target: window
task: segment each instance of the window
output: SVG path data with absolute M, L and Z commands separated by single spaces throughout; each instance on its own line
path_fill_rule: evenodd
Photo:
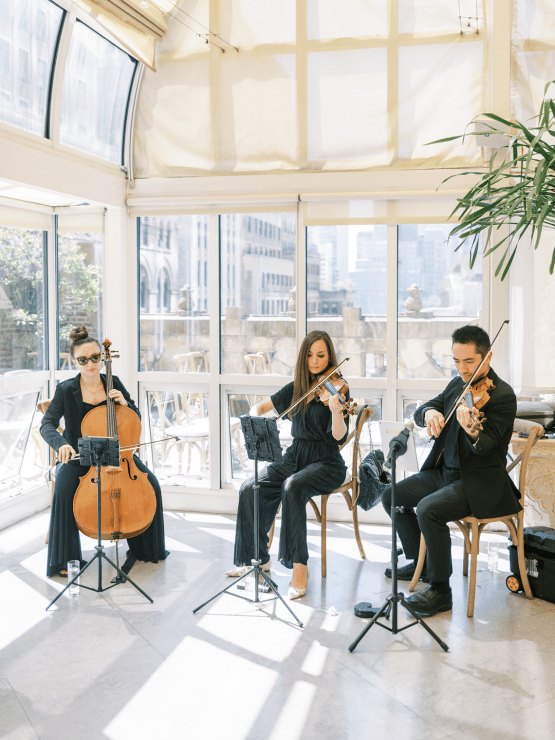
M 456 239 L 447 243 L 448 234 L 452 227 L 446 224 L 424 224 L 418 225 L 401 225 L 398 230 L 398 378 L 448 378 L 457 373 L 453 368 L 451 346 L 451 335 L 456 327 L 469 323 L 481 324 L 482 302 L 482 270 L 481 249 L 473 269 L 469 268 L 468 250 L 455 251 L 457 244 Z
M 387 229 L 386 225 L 331 226 L 312 226 L 307 228 L 307 293 L 308 330 L 323 329 L 329 333 L 342 357 L 348 352 L 352 356 L 347 373 L 363 377 L 379 377 L 385 374 L 387 306 Z M 321 323 L 320 316 L 337 317 L 334 321 Z M 352 351 L 353 340 L 359 348 L 359 354 Z M 351 328 L 344 334 L 344 326 Z M 360 321 L 364 328 L 359 332 Z M 316 311 L 310 309 L 316 305 Z
M 46 324 L 45 312 L 44 276 L 46 272 L 46 232 L 34 231 L 0 226 L 0 330 L 2 337 L 0 344 L 0 372 L 19 370 L 46 370 L 45 335 Z
M 118 164 L 123 162 L 124 130 L 130 89 L 137 64 L 132 58 L 83 24 L 77 21 L 73 31 L 64 79 L 60 127 L 60 143 Z M 76 99 L 82 101 L 80 108 L 73 105 Z
M 70 344 L 69 334 L 74 327 L 81 325 L 86 326 L 92 336 L 101 341 L 102 325 L 102 233 L 88 233 L 65 231 L 60 231 L 62 220 L 60 216 L 60 226 L 58 236 L 58 289 L 59 369 L 71 369 L 71 360 L 69 352 Z
M 222 348 L 222 372 L 243 374 L 255 371 L 258 366 L 249 362 L 248 356 L 263 350 L 272 356 L 264 366 L 264 372 L 276 372 L 286 374 L 292 373 L 291 354 L 295 355 L 295 316 L 285 316 L 282 308 L 290 299 L 289 291 L 282 280 L 281 284 L 277 272 L 288 275 L 293 285 L 295 274 L 295 250 L 286 249 L 276 252 L 281 256 L 271 256 L 262 252 L 262 244 L 254 245 L 254 250 L 239 236 L 236 252 L 221 254 L 221 271 L 234 276 L 221 284 L 221 304 L 225 309 L 221 324 Z M 292 213 L 267 213 L 252 218 L 255 239 L 263 239 L 262 235 L 285 221 L 294 232 L 297 217 Z M 251 216 L 236 215 L 239 225 L 238 231 L 239 235 L 248 233 Z M 226 224 L 230 216 L 220 216 L 220 224 Z M 264 321 L 257 321 L 254 317 L 264 317 Z
M 10 4 L 7 0 L 0 1 L 0 14 L 3 29 L 9 29 L 10 6 L 13 10 L 12 18 L 20 32 L 11 34 L 12 44 L 5 38 L 0 40 L 0 89 L 3 93 L 0 97 L 0 121 L 19 128 L 43 136 L 47 133 L 47 81 L 52 73 L 54 54 L 61 29 L 64 11 L 53 3 L 46 0 L 29 0 Z M 11 79 L 7 77 L 13 73 L 18 79 Z
M 206 365 L 202 362 L 202 371 L 208 370 L 209 326 L 207 310 L 208 301 L 207 268 L 207 258 L 200 259 L 202 249 L 199 236 L 207 221 L 208 216 L 173 216 L 164 218 L 164 228 L 153 216 L 139 219 L 139 253 L 140 285 L 141 296 L 147 275 L 153 275 L 155 293 L 141 303 L 141 312 L 139 325 L 140 337 L 140 369 L 150 371 L 198 371 L 198 363 L 192 368 L 191 357 L 206 356 Z M 169 243 L 169 249 L 165 248 L 166 236 L 170 231 L 173 236 Z M 163 251 L 158 250 L 160 234 L 164 234 Z

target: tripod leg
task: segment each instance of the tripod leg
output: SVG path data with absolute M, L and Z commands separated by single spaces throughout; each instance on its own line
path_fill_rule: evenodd
M 253 571 L 251 569 L 238 578 L 233 580 L 229 585 L 213 596 L 205 602 L 193 610 L 193 613 L 195 613 L 222 594 L 225 593 L 234 586 L 249 576 Z
M 57 601 L 84 572 L 89 566 L 93 562 L 94 558 L 95 560 L 96 554 L 90 561 L 86 563 L 76 576 L 66 585 L 62 591 L 58 593 L 56 597 L 49 603 L 45 610 L 47 610 Z
M 261 570 L 260 572 L 266 582 L 270 588 L 276 596 L 283 604 L 288 610 L 298 623 L 300 627 L 303 627 L 303 624 L 300 620 L 295 614 L 283 598 L 279 593 L 274 583 L 265 572 Z
M 391 608 L 391 600 L 388 598 L 377 613 L 374 616 L 355 640 L 350 644 L 348 648 L 349 652 L 353 652 L 357 645 L 378 619 L 379 617 L 383 615 L 386 610 Z
M 128 581 L 144 596 L 152 603 L 154 603 L 150 596 L 143 591 L 129 576 L 124 574 L 107 556 L 103 551 L 100 554 L 102 558 L 106 559 L 110 565 L 115 568 L 120 578 L 122 579 L 121 582 Z
M 446 652 L 450 649 L 434 632 L 427 624 L 423 619 L 412 607 L 403 597 L 401 600 L 402 604 L 409 612 L 425 629 L 436 641 L 442 648 Z

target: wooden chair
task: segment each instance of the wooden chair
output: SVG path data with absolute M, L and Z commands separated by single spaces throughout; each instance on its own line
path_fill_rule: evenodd
M 524 510 L 508 516 L 480 519 L 470 516 L 455 521 L 464 537 L 463 575 L 468 577 L 468 560 L 469 554 L 471 559 L 471 570 L 468 597 L 467 617 L 472 617 L 474 609 L 477 565 L 479 550 L 479 541 L 481 533 L 488 523 L 501 522 L 507 526 L 510 532 L 513 544 L 517 547 L 520 576 L 527 599 L 534 599 L 529 583 L 525 563 L 523 531 L 524 527 Z M 513 426 L 513 434 L 524 432 L 529 435 L 523 452 L 512 462 L 507 467 L 508 473 L 520 463 L 519 480 L 520 504 L 524 507 L 527 467 L 531 450 L 535 443 L 544 433 L 543 427 L 539 424 L 534 422 L 516 419 Z M 426 551 L 426 542 L 421 534 L 419 554 L 416 570 L 408 590 L 413 591 L 419 579 L 425 561 Z
M 359 444 L 364 424 L 372 414 L 372 409 L 366 405 L 360 415 L 356 428 L 352 430 L 344 444 L 340 448 L 341 452 L 352 442 L 352 466 L 344 483 L 330 494 L 321 495 L 321 503 L 320 510 L 313 498 L 309 501 L 321 526 L 321 564 L 322 577 L 326 577 L 327 569 L 326 530 L 327 524 L 327 504 L 330 496 L 338 493 L 343 495 L 349 509 L 352 513 L 355 536 L 361 557 L 365 560 L 365 553 L 359 532 L 358 513 L 356 503 L 358 496 L 358 482 Z M 269 534 L 269 548 L 273 539 L 275 524 L 275 520 Z

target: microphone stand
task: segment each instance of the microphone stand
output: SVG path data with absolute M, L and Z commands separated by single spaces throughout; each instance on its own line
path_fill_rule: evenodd
M 391 478 L 391 513 L 392 535 L 391 553 L 392 567 L 392 592 L 370 621 L 355 640 L 349 645 L 348 650 L 352 653 L 358 644 L 374 624 L 396 634 L 416 624 L 421 624 L 436 641 L 444 651 L 449 651 L 448 647 L 413 608 L 405 598 L 404 593 L 398 591 L 397 574 L 397 565 L 398 561 L 397 544 L 396 513 L 400 513 L 402 507 L 395 507 L 396 477 L 396 462 L 397 456 L 401 456 L 406 452 L 408 435 L 403 431 L 390 442 Z M 398 628 L 398 606 L 400 602 L 416 620 L 402 627 Z M 392 623 L 391 627 L 377 621 L 382 616 L 389 618 L 390 613 L 392 617 Z

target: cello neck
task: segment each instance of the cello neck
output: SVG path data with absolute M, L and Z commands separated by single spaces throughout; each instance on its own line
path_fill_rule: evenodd
M 102 343 L 105 348 L 105 364 L 107 385 L 106 389 L 107 397 L 107 436 L 116 439 L 118 438 L 117 422 L 116 417 L 116 406 L 115 401 L 109 396 L 110 392 L 113 388 L 112 362 L 110 348 L 111 343 L 107 339 Z

